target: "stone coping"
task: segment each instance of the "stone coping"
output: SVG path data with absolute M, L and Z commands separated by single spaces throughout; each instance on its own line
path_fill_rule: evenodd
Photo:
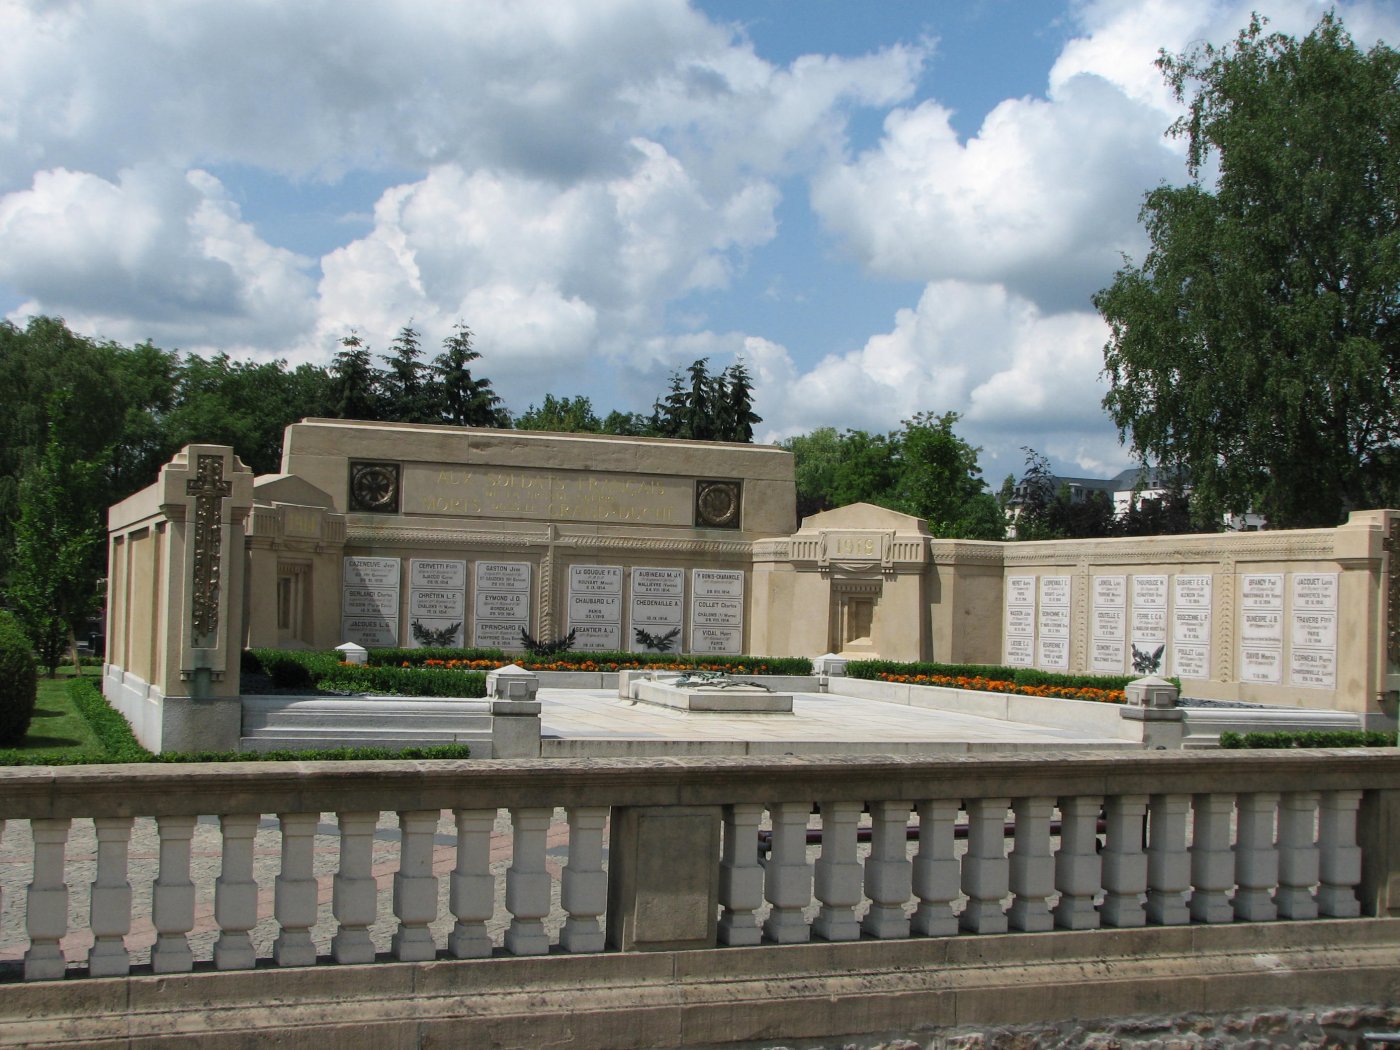
M 129 1046 L 135 1032 L 141 1045 L 198 1044 L 205 1050 L 241 1047 L 265 1041 L 286 1047 L 476 1045 L 524 1048 L 565 1042 L 576 1050 L 657 1047 L 769 1046 L 796 1041 L 869 1041 L 880 1033 L 917 1032 L 921 1043 L 940 1028 L 1150 1015 L 1208 1014 L 1249 1008 L 1391 1002 L 1400 942 L 1400 919 L 1381 918 L 990 935 L 715 949 L 397 963 L 392 965 L 308 967 L 8 984 L 0 1001 L 0 1046 L 60 1047 Z

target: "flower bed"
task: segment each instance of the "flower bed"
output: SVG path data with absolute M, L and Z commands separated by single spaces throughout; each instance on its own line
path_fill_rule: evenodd
M 1122 689 L 1045 685 L 1026 685 L 978 676 L 923 674 L 900 674 L 881 672 L 875 675 L 876 680 L 905 684 L 933 686 L 979 691 L 1015 694 L 1044 698 L 1077 700 L 1103 703 L 1120 704 L 1125 703 L 1125 695 Z

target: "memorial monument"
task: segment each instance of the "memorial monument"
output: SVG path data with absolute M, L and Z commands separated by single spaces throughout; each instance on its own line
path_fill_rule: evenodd
M 107 693 L 149 746 L 200 747 L 210 724 L 237 739 L 239 649 L 476 645 L 518 651 L 524 634 L 549 642 L 572 634 L 576 653 L 611 651 L 871 657 L 1010 665 L 1079 673 L 1132 674 L 1135 654 L 1159 654 L 1162 673 L 1181 678 L 1186 696 L 1354 711 L 1381 725 L 1393 720 L 1400 673 L 1400 575 L 1391 569 L 1400 540 L 1400 511 L 1362 511 L 1336 529 L 1122 539 L 1006 543 L 934 539 L 921 519 L 861 503 L 797 520 L 791 454 L 768 446 L 314 419 L 287 428 L 281 473 L 254 479 L 228 447 L 191 445 L 163 470 L 159 482 L 111 509 Z

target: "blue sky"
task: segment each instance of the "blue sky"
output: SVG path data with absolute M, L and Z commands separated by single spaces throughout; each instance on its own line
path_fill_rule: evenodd
M 476 331 L 483 369 L 516 412 L 547 394 L 588 394 L 597 409 L 647 410 L 671 371 L 706 356 L 717 371 L 741 355 L 755 374 L 763 440 L 830 426 L 886 431 L 917 411 L 957 411 L 992 483 L 1021 466 L 1023 444 L 1042 450 L 1066 474 L 1113 474 L 1129 461 L 1100 405 L 1103 326 L 1088 301 L 1123 258 L 1146 249 L 1135 215 L 1145 190 L 1184 179 L 1181 146 L 1162 135 L 1178 112 L 1151 63 L 1158 52 L 1232 39 L 1256 8 L 1283 32 L 1306 33 L 1327 6 L 1307 0 L 965 0 L 826 3 L 651 0 L 338 4 L 323 0 L 277 5 L 189 0 L 175 19 L 161 0 L 56 4 L 0 1 L 0 36 L 10 43 L 0 73 L 0 310 L 13 320 L 51 312 L 91 335 L 196 352 L 326 363 L 351 327 L 379 350 L 409 320 L 435 345 L 460 317 Z M 1358 42 L 1400 39 L 1400 14 L 1390 1 L 1336 5 Z

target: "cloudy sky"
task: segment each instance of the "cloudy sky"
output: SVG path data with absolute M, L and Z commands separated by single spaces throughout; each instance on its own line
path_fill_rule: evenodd
M 326 363 L 352 327 L 379 350 L 410 320 L 435 345 L 460 318 L 475 331 L 484 371 L 516 412 L 548 393 L 589 395 L 597 409 L 647 410 L 671 371 L 707 356 L 716 371 L 741 354 L 756 377 L 761 439 L 772 440 L 825 425 L 884 431 L 917 411 L 958 411 L 994 485 L 1035 445 L 1066 473 L 1112 473 L 1129 462 L 1100 406 L 1103 326 L 1088 301 L 1127 255 L 1139 259 L 1146 247 L 1135 217 L 1146 189 L 1185 178 L 1182 146 L 1162 134 L 1177 113 L 1153 63 L 1157 52 L 1232 39 L 1255 8 L 1282 32 L 1305 34 L 1328 5 L 1307 0 L 830 0 L 587 0 L 520 3 L 503 0 L 121 0 L 0 3 L 0 310 L 16 321 L 47 312 L 94 336 L 196 352 Z M 1400 41 L 1400 12 L 1392 0 L 1358 0 L 1335 5 L 1357 42 Z

